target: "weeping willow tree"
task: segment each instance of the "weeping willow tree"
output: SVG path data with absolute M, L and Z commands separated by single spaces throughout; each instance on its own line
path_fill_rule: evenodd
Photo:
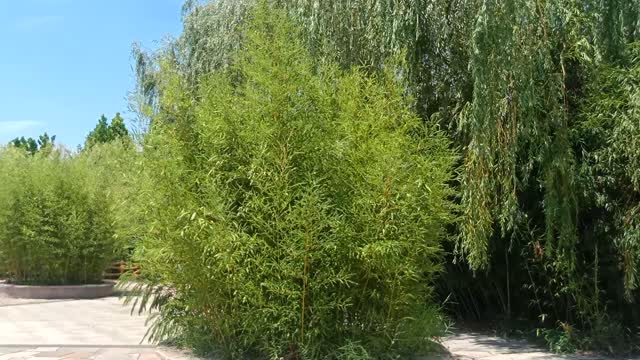
M 614 56 L 613 50 L 624 40 L 607 32 L 600 32 L 605 25 L 616 31 L 628 28 L 612 19 L 598 19 L 599 12 L 586 12 L 589 6 L 599 6 L 596 2 L 559 1 L 546 3 L 542 1 L 496 1 L 486 0 L 480 10 L 473 36 L 473 56 L 471 62 L 474 80 L 474 97 L 466 112 L 462 114 L 460 123 L 468 143 L 465 148 L 465 172 L 463 178 L 463 203 L 466 210 L 461 250 L 465 253 L 472 268 L 481 269 L 488 264 L 488 243 L 497 225 L 501 237 L 505 237 L 527 221 L 528 215 L 521 206 L 520 193 L 527 190 L 527 184 L 533 176 L 543 193 L 542 203 L 545 219 L 546 239 L 549 251 L 557 250 L 571 262 L 572 255 L 568 251 L 575 246 L 578 205 L 575 198 L 573 145 L 570 138 L 572 123 L 577 114 L 573 101 L 578 92 L 582 91 L 578 71 L 588 71 L 583 67 L 605 56 Z M 599 10 L 611 17 L 622 17 L 623 13 L 609 14 L 616 9 L 615 4 L 603 2 Z
M 507 238 L 520 226 L 527 223 L 529 214 L 521 206 L 519 197 L 533 176 L 542 188 L 548 251 L 558 250 L 562 256 L 569 256 L 568 263 L 572 262 L 570 250 L 575 240 L 576 204 L 573 195 L 572 167 L 574 162 L 568 135 L 568 115 L 565 108 L 566 92 L 561 64 L 554 63 L 546 11 L 535 2 L 505 1 L 485 1 L 479 13 L 473 40 L 474 55 L 471 64 L 474 81 L 474 98 L 461 118 L 461 125 L 469 140 L 465 150 L 465 170 L 462 181 L 464 217 L 460 250 L 474 269 L 482 269 L 488 265 L 489 242 L 497 226 L 500 238 Z
M 380 70 L 388 59 L 404 53 L 408 84 L 407 90 L 416 98 L 416 107 L 425 118 L 436 114 L 448 126 L 454 127 L 451 114 L 459 112 L 462 106 L 471 96 L 468 62 L 469 56 L 467 43 L 478 1 L 426 0 L 357 0 L 335 1 L 305 0 L 269 0 L 268 2 L 285 9 L 292 19 L 303 27 L 306 45 L 318 62 L 334 61 L 344 67 L 359 66 L 372 70 Z M 145 95 L 144 107 L 149 111 L 157 98 L 154 75 L 158 70 L 158 58 L 169 57 L 175 59 L 182 75 L 195 87 L 200 76 L 231 65 L 233 52 L 241 48 L 244 41 L 241 28 L 246 21 L 248 11 L 258 0 L 223 0 L 203 2 L 191 0 L 185 2 L 183 9 L 184 31 L 179 38 L 156 54 L 149 54 L 134 48 L 139 78 L 139 93 Z
M 575 153 L 583 139 L 575 135 L 577 122 L 584 116 L 582 104 L 587 84 L 599 65 L 620 60 L 624 55 L 626 45 L 638 36 L 637 6 L 626 1 L 499 1 L 485 0 L 480 8 L 472 36 L 473 54 L 470 64 L 473 77 L 473 98 L 459 118 L 464 141 L 464 169 L 461 188 L 464 213 L 457 250 L 475 271 L 490 271 L 497 266 L 504 276 L 506 295 L 504 309 L 508 316 L 511 311 L 511 292 L 525 285 L 531 290 L 532 302 L 542 316 L 564 321 L 580 321 L 593 326 L 591 319 L 601 313 L 600 256 L 606 256 L 608 261 L 617 256 L 600 249 L 591 235 L 592 225 L 584 216 L 591 211 L 584 195 L 583 178 L 578 175 L 579 168 L 584 170 L 583 156 Z M 616 249 L 622 258 L 623 274 L 608 273 L 617 283 L 623 277 L 627 295 L 634 285 L 627 279 L 635 274 L 627 244 Z M 488 277 L 501 276 L 494 271 Z M 626 87 L 625 92 L 632 94 L 632 90 Z M 503 259 L 494 257 L 503 253 Z

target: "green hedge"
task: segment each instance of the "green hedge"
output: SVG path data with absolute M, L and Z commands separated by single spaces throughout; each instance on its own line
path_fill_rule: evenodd
M 87 163 L 55 152 L 49 155 L 25 155 L 14 149 L 5 149 L 0 154 L 0 178 L 3 182 L 4 188 L 0 197 L 0 231 L 1 261 L 12 282 L 24 284 L 45 284 L 49 285 L 98 283 L 102 281 L 102 273 L 113 255 L 113 227 L 107 194 L 100 188 Z

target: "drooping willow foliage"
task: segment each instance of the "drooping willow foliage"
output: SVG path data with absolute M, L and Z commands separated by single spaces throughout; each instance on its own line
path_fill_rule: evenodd
M 557 245 L 563 256 L 572 255 L 562 249 L 570 249 L 575 241 L 576 204 L 573 198 L 572 169 L 573 161 L 567 128 L 568 115 L 564 110 L 565 91 L 561 72 L 552 59 L 552 45 L 548 40 L 550 29 L 543 9 L 537 8 L 535 3 L 509 1 L 485 1 L 479 12 L 473 36 L 473 55 L 471 65 L 473 72 L 474 96 L 467 113 L 461 115 L 461 125 L 469 140 L 465 147 L 465 169 L 462 180 L 463 204 L 465 214 L 462 226 L 461 251 L 473 269 L 482 269 L 488 265 L 488 243 L 496 227 L 504 239 L 520 225 L 527 222 L 528 214 L 518 201 L 524 185 L 533 174 L 544 189 L 544 207 L 548 245 Z
M 509 0 L 505 1 L 486 0 L 479 10 L 472 39 L 473 54 L 470 65 L 473 72 L 474 95 L 468 113 L 461 115 L 461 125 L 469 142 L 465 146 L 465 171 L 463 177 L 463 204 L 466 211 L 462 234 L 462 247 L 472 268 L 481 269 L 488 264 L 488 242 L 497 226 L 503 238 L 528 221 L 527 205 L 518 200 L 533 175 L 541 190 L 548 251 L 557 250 L 572 269 L 574 261 L 572 251 L 576 244 L 578 207 L 574 185 L 575 161 L 569 133 L 577 115 L 573 102 L 577 92 L 581 92 L 577 71 L 589 71 L 581 68 L 605 56 L 614 57 L 624 40 L 606 31 L 607 27 L 619 33 L 629 32 L 627 24 L 616 18 L 629 14 L 622 12 L 622 3 L 563 1 L 554 2 Z
M 334 1 L 308 0 L 267 0 L 282 9 L 302 27 L 305 41 L 317 66 L 332 60 L 344 67 L 360 66 L 371 74 L 394 65 L 387 60 L 403 55 L 405 67 L 398 69 L 406 80 L 406 93 L 413 96 L 415 108 L 424 120 L 437 120 L 461 152 L 462 171 L 458 185 L 462 216 L 458 227 L 451 232 L 460 240 L 451 249 L 452 255 L 443 287 L 446 295 L 452 291 L 462 313 L 482 316 L 499 303 L 498 310 L 513 317 L 534 311 L 544 324 L 554 326 L 556 321 L 575 322 L 595 329 L 608 315 L 636 327 L 640 322 L 640 315 L 630 304 L 638 300 L 640 230 L 638 200 L 638 126 L 638 44 L 640 37 L 640 0 L 356 0 Z M 170 59 L 195 98 L 202 77 L 233 65 L 232 53 L 245 45 L 241 29 L 255 0 L 220 0 L 207 2 L 187 1 L 184 11 L 184 34 L 159 54 L 139 54 L 140 93 L 147 99 L 146 107 L 160 113 L 155 78 L 162 70 L 159 64 Z
M 471 30 L 477 1 L 389 0 L 348 0 L 342 1 L 292 0 L 274 1 L 269 2 L 286 9 L 290 16 L 305 28 L 307 46 L 318 61 L 332 60 L 346 67 L 359 66 L 376 69 L 381 68 L 388 59 L 402 53 L 405 57 L 409 89 L 417 100 L 418 110 L 427 117 L 437 112 L 449 113 L 459 111 L 460 104 L 470 98 L 471 92 L 468 65 L 467 33 Z M 191 0 L 184 3 L 184 32 L 178 40 L 157 54 L 149 54 L 136 50 L 140 91 L 147 94 L 147 100 L 154 101 L 153 73 L 157 70 L 157 57 L 168 57 L 176 59 L 181 72 L 191 84 L 197 83 L 200 76 L 230 65 L 232 52 L 242 47 L 243 39 L 240 29 L 245 22 L 247 12 L 258 0 L 225 0 L 202 2 Z
M 548 317 L 565 321 L 578 321 L 596 327 L 590 319 L 602 313 L 599 270 L 608 261 L 618 262 L 611 250 L 615 237 L 610 235 L 604 246 L 591 236 L 593 224 L 586 214 L 591 211 L 585 196 L 583 184 L 579 182 L 578 169 L 584 167 L 579 151 L 582 139 L 575 136 L 576 123 L 581 120 L 585 91 L 598 64 L 622 58 L 626 45 L 637 35 L 629 29 L 638 25 L 634 7 L 626 7 L 626 2 L 538 1 L 487 1 L 480 7 L 471 39 L 473 48 L 470 66 L 473 77 L 473 98 L 459 118 L 463 136 L 464 168 L 461 185 L 463 214 L 458 251 L 474 270 L 488 271 L 487 278 L 507 283 L 499 286 L 498 296 L 508 317 L 512 311 L 511 292 L 523 287 L 531 291 L 533 307 L 543 320 Z M 619 282 L 637 271 L 634 267 L 625 265 L 622 274 L 608 269 L 606 275 L 622 286 L 605 292 L 605 301 L 622 298 L 615 294 L 625 285 L 628 300 L 633 286 L 629 281 Z M 524 299 L 515 298 L 522 312 Z M 617 254 L 629 253 L 622 247 L 617 247 Z M 507 274 L 503 277 L 495 271 L 496 267 Z M 628 23 L 631 16 L 636 23 Z M 599 264 L 600 257 L 607 260 Z

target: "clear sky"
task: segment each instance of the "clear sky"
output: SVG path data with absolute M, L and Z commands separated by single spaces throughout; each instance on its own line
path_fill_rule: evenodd
M 181 12 L 182 0 L 0 0 L 0 145 L 18 136 L 36 136 L 46 131 L 51 135 L 57 135 L 57 142 L 73 148 L 82 143 L 87 133 L 91 131 L 102 113 L 110 119 L 119 111 L 128 121 L 135 116 L 127 112 L 127 95 L 134 87 L 131 52 L 132 44 L 137 41 L 146 49 L 157 48 L 167 36 L 177 36 L 181 30 Z

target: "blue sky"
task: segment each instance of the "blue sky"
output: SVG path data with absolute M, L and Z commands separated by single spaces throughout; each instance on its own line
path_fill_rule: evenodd
M 134 88 L 134 75 L 132 70 L 131 47 L 134 42 L 139 42 L 147 49 L 157 48 L 167 36 L 177 36 L 181 30 L 181 0 L 0 0 L 0 145 L 18 136 L 36 136 L 46 131 L 51 135 L 57 135 L 57 142 L 73 148 L 82 143 L 87 133 L 92 130 L 101 114 L 105 114 L 110 120 L 119 111 L 127 120 L 134 119 L 134 115 L 127 112 L 127 94 Z

